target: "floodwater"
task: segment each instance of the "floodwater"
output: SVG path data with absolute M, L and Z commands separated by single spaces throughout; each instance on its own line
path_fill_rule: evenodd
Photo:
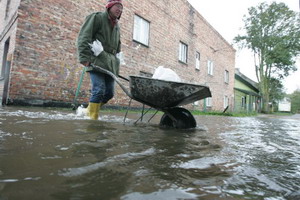
M 202 199 L 206 200 L 217 199 L 289 200 L 300 199 L 300 115 L 276 117 L 272 116 L 265 116 L 238 118 L 215 116 L 195 116 L 198 127 L 192 130 L 179 130 L 162 128 L 158 126 L 160 116 L 156 116 L 153 121 L 133 124 L 140 114 L 131 114 L 125 124 L 123 123 L 124 113 L 102 112 L 101 118 L 97 121 L 92 121 L 85 118 L 76 116 L 74 112 L 69 110 L 55 110 L 39 108 L 5 107 L 0 108 L 0 200 L 42 200 L 52 199 L 57 200 L 153 200 Z

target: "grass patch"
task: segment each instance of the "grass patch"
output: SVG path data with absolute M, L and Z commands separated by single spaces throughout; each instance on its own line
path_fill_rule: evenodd
M 281 116 L 289 116 L 293 115 L 293 113 L 285 112 L 274 112 L 270 114 Z
M 222 113 L 224 112 L 212 111 L 207 112 L 199 111 L 192 111 L 190 112 L 194 115 L 212 115 L 223 116 L 238 117 L 242 117 L 257 116 L 257 113 L 255 112 L 228 112 Z

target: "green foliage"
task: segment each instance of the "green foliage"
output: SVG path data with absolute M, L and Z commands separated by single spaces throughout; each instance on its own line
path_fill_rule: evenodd
M 285 97 L 285 95 L 284 90 L 283 92 L 284 87 L 281 81 L 282 80 L 274 79 L 276 78 L 271 78 L 270 83 L 270 101 L 274 103 L 273 104 L 281 100 Z
M 295 63 L 295 58 L 300 54 L 300 21 L 298 13 L 291 10 L 283 3 L 278 3 L 274 2 L 270 4 L 264 3 L 259 4 L 257 7 L 252 7 L 248 9 L 248 16 L 243 16 L 245 35 L 239 35 L 234 39 L 236 43 L 240 45 L 241 48 L 248 48 L 254 53 L 257 78 L 259 82 L 259 88 L 263 97 L 263 101 L 265 106 L 263 111 L 267 111 L 268 104 L 272 93 L 271 101 L 278 88 L 271 87 L 273 79 L 281 80 L 292 72 L 296 70 Z
M 295 91 L 290 95 L 289 94 L 289 98 L 291 99 L 291 109 L 293 113 L 300 113 L 300 89 L 299 89 Z

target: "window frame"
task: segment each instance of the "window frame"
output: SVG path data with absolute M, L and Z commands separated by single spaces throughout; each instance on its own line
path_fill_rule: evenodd
M 212 97 L 207 97 L 206 100 L 206 107 L 212 107 Z
M 179 51 L 178 56 L 179 62 L 186 64 L 187 64 L 188 60 L 188 45 L 185 43 L 181 41 L 179 43 Z
M 245 109 L 246 109 L 247 101 L 247 100 L 246 96 L 242 96 L 241 101 L 241 107 Z
M 226 106 L 229 106 L 229 97 L 226 95 L 224 95 L 223 107 L 224 109 L 228 107 Z
M 135 14 L 134 15 L 133 32 L 133 41 L 138 43 L 147 47 L 149 47 L 150 39 L 150 21 L 147 20 L 139 15 Z M 147 27 L 143 26 L 146 24 L 147 24 Z M 146 36 L 145 34 L 146 32 Z M 140 21 L 137 21 L 138 20 Z
M 207 60 L 207 69 L 208 73 L 207 71 L 208 75 L 214 76 L 212 75 L 214 75 L 213 70 L 214 72 L 214 62 L 211 60 Z
M 5 14 L 5 18 L 3 19 L 7 19 L 9 15 L 10 8 L 11 2 L 11 0 L 7 0 L 6 5 Z
M 195 69 L 200 71 L 200 64 L 201 56 L 200 52 L 196 51 L 196 58 L 195 65 Z
M 227 84 L 229 84 L 229 71 L 227 70 L 225 70 L 224 75 L 224 82 Z

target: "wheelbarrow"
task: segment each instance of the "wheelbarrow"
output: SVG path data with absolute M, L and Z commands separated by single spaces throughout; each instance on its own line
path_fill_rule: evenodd
M 91 66 L 96 70 L 109 75 L 114 79 L 121 88 L 130 98 L 130 105 L 132 99 L 137 101 L 143 104 L 143 113 L 140 120 L 142 120 L 144 113 L 144 106 L 146 105 L 157 110 L 155 114 L 159 111 L 162 111 L 164 113 L 160 121 L 161 126 L 171 127 L 183 129 L 191 128 L 195 128 L 197 124 L 195 119 L 191 113 L 185 108 L 179 107 L 211 96 L 210 89 L 206 86 L 201 85 L 178 82 L 168 81 L 162 80 L 139 76 L 129 76 L 129 79 L 128 79 L 121 76 L 119 77 L 129 82 L 130 91 L 126 88 L 114 74 L 107 70 L 95 65 Z M 125 121 L 127 114 L 126 112 L 124 120 Z M 149 121 L 154 117 L 153 115 Z

